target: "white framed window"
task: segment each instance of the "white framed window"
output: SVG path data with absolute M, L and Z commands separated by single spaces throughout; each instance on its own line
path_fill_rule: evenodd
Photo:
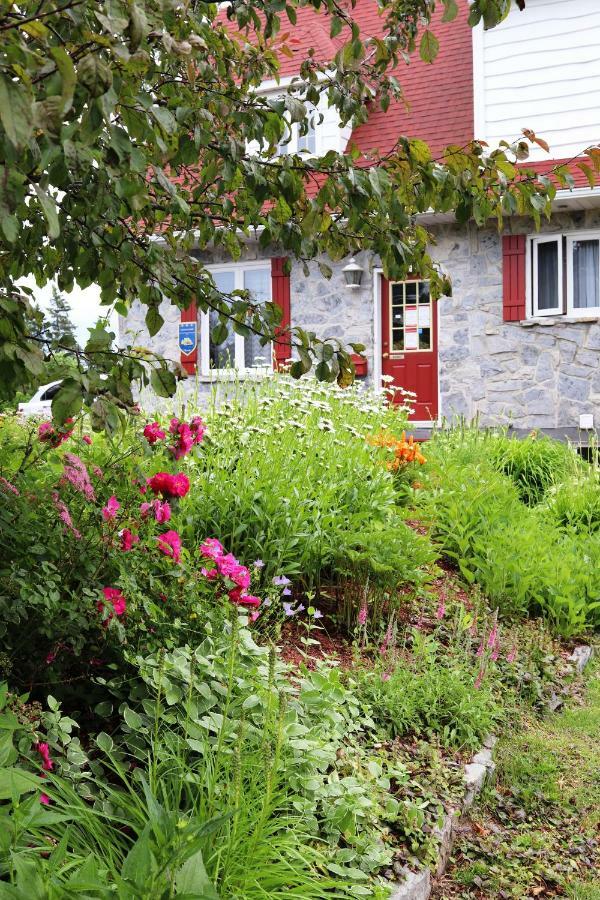
M 220 372 L 237 370 L 238 374 L 251 371 L 266 373 L 272 371 L 272 344 L 260 345 L 260 336 L 253 334 L 245 336 L 234 333 L 231 323 L 228 327 L 228 335 L 224 342 L 217 344 L 211 338 L 212 331 L 220 323 L 217 311 L 209 310 L 199 314 L 200 350 L 200 375 L 207 376 Z M 260 302 L 271 301 L 272 297 L 270 260 L 237 264 L 226 264 L 207 267 L 212 276 L 218 290 L 229 295 L 235 290 L 248 290 L 255 301 Z
M 600 318 L 600 231 L 577 231 L 548 235 L 536 235 L 529 238 L 530 258 L 529 262 L 530 282 L 530 313 L 533 317 L 566 315 L 581 318 Z
M 560 235 L 535 237 L 532 242 L 533 316 L 555 315 L 563 313 L 562 239 Z
M 566 236 L 567 280 L 567 311 L 574 315 L 600 315 L 600 233 L 583 232 Z
M 312 104 L 308 104 L 306 116 L 306 133 L 301 134 L 301 130 L 300 123 L 287 123 L 286 128 L 286 132 L 277 147 L 277 156 L 298 153 L 304 157 L 317 155 L 317 132 L 320 122 L 320 116 L 317 110 Z

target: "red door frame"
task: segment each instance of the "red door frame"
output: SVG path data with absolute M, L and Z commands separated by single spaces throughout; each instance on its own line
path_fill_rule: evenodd
M 432 351 L 404 351 L 395 357 L 391 355 L 390 316 L 390 282 L 381 274 L 381 294 L 380 298 L 381 320 L 381 367 L 382 375 L 392 375 L 397 386 L 417 393 L 417 399 L 413 401 L 414 411 L 409 418 L 413 421 L 437 421 L 439 414 L 439 378 L 438 307 L 436 301 L 431 301 L 431 325 Z M 399 391 L 391 400 L 396 403 L 403 402 L 403 396 Z M 408 278 L 405 282 L 422 280 Z

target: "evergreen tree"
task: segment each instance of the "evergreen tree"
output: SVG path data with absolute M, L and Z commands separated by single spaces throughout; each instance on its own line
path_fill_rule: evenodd
M 70 318 L 71 308 L 67 301 L 54 285 L 49 307 L 45 314 L 44 331 L 44 337 L 51 342 L 56 342 L 73 347 L 77 346 L 75 328 Z

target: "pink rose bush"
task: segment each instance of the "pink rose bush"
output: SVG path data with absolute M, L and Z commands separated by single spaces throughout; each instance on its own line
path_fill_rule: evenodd
M 180 420 L 176 417 L 170 418 L 169 433 L 173 439 L 173 443 L 166 448 L 173 456 L 175 460 L 179 460 L 188 454 L 194 446 L 202 443 L 206 429 L 205 423 L 200 416 L 194 416 L 189 423 Z M 154 421 L 146 425 L 143 431 L 144 436 L 148 442 L 152 446 L 166 439 L 167 435 L 158 422 Z
M 170 530 L 159 536 L 157 538 L 159 549 L 163 554 L 172 558 L 175 563 L 180 563 L 182 544 L 179 534 L 174 530 Z
M 104 600 L 98 600 L 97 605 L 98 611 L 103 614 L 109 603 L 113 610 L 108 610 L 108 615 L 105 621 L 105 625 L 115 616 L 119 617 L 125 614 L 127 605 L 125 597 L 120 590 L 112 587 L 106 586 L 102 590 Z

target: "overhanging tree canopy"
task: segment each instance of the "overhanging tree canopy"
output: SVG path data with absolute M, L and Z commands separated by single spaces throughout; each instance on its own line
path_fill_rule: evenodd
M 326 255 L 333 260 L 366 248 L 379 256 L 386 274 L 401 278 L 410 270 L 431 279 L 434 293 L 449 289 L 427 252 L 428 233 L 415 216 L 422 212 L 456 210 L 458 220 L 479 222 L 514 211 L 539 218 L 549 207 L 555 184 L 517 169 L 514 162 L 527 156 L 526 140 L 490 153 L 478 143 L 448 149 L 436 160 L 423 142 L 401 137 L 394 152 L 381 159 L 331 152 L 319 159 L 274 153 L 290 119 L 307 128 L 307 109 L 324 91 L 344 123 L 365 121 L 370 103 L 385 105 L 402 90 L 391 73 L 401 57 L 418 47 L 424 60 L 434 59 L 438 43 L 429 25 L 437 7 L 447 21 L 457 16 L 456 0 L 380 0 L 382 24 L 379 36 L 362 36 L 352 18 L 352 6 L 333 0 L 232 0 L 225 23 L 215 4 L 161 0 L 26 0 L 17 4 L 3 3 L 0 25 L 0 396 L 21 389 L 40 366 L 42 349 L 29 331 L 25 292 L 18 283 L 32 274 L 40 285 L 55 278 L 61 292 L 98 283 L 103 303 L 124 314 L 136 298 L 147 307 L 146 324 L 152 335 L 163 326 L 159 306 L 164 296 L 182 309 L 195 299 L 200 309 L 214 308 L 239 334 L 254 330 L 271 340 L 280 313 L 273 304 L 253 305 L 245 294 L 220 295 L 202 263 L 188 251 L 219 246 L 236 258 L 249 234 L 305 262 Z M 96 426 L 117 427 L 119 411 L 133 405 L 132 383 L 150 378 L 155 389 L 165 396 L 174 391 L 176 375 L 165 362 L 138 348 L 111 349 L 113 336 L 105 325 L 98 325 L 78 358 L 80 366 L 57 397 L 53 413 L 60 421 L 90 403 Z M 255 93 L 263 80 L 275 78 L 300 6 L 317 10 L 341 48 L 327 66 L 310 57 L 302 64 L 301 84 L 273 101 Z M 319 377 L 345 382 L 353 369 L 347 350 L 295 329 L 293 338 L 299 357 L 293 372 L 299 376 L 317 362 Z M 474 0 L 469 21 L 493 26 L 507 13 L 511 0 Z M 264 148 L 261 156 L 249 152 L 252 141 Z M 559 183 L 568 184 L 568 174 L 557 172 Z

